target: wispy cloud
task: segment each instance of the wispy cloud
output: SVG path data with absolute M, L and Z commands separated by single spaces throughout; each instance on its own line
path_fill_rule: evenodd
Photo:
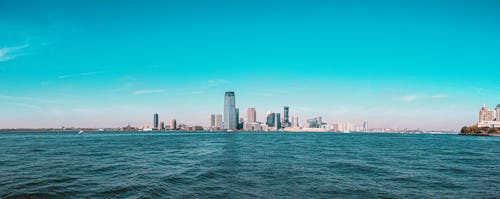
M 149 94 L 158 93 L 162 93 L 166 91 L 163 89 L 154 89 L 152 90 L 138 90 L 133 92 L 134 95 Z
M 17 101 L 27 101 L 31 102 L 48 103 L 55 103 L 58 101 L 54 100 L 47 100 L 36 97 L 18 96 L 4 95 L 0 94 L 0 100 Z
M 24 108 L 31 109 L 39 110 L 42 108 L 39 106 L 27 103 L 10 102 L 9 102 L 8 104 Z
M 218 86 L 222 84 L 230 83 L 230 81 L 222 79 L 216 79 L 212 80 L 208 80 L 207 85 L 207 87 L 214 87 Z
M 29 44 L 25 44 L 23 45 L 8 47 L 6 47 L 0 48 L 0 62 L 11 60 L 23 54 L 18 52 L 20 51 L 19 50 L 29 47 Z
M 395 97 L 394 100 L 406 102 L 411 103 L 409 102 L 413 102 L 417 100 L 432 99 L 440 99 L 447 98 L 448 96 L 447 94 L 439 93 L 431 95 L 417 94 L 412 94 Z
M 411 102 L 415 101 L 418 97 L 417 95 L 403 95 L 405 96 L 400 96 L 395 98 L 396 100 L 401 101 L 407 102 Z
M 76 73 L 74 74 L 67 74 L 58 76 L 58 78 L 62 79 L 71 78 L 77 77 L 88 76 L 99 74 L 107 73 L 107 71 L 95 71 L 93 72 Z

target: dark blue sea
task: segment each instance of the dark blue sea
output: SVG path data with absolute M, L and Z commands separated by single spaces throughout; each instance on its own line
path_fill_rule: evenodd
M 481 137 L 450 135 L 401 134 L 369 134 L 355 133 L 347 134 L 325 133 L 208 133 L 122 132 L 92 132 L 80 135 L 76 132 L 52 132 L 18 133 L 0 133 L 0 198 L 330 198 L 334 197 L 345 198 L 500 198 L 500 137 Z

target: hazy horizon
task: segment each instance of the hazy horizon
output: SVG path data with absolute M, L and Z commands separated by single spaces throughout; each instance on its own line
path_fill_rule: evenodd
M 0 1 L 0 128 L 22 128 L 71 126 L 80 127 L 118 127 L 130 124 L 136 126 L 153 123 L 153 113 L 159 113 L 161 121 L 168 123 L 173 117 L 181 123 L 207 125 L 209 113 L 223 113 L 224 91 L 236 91 L 236 105 L 240 110 L 240 117 L 246 118 L 246 108 L 256 107 L 258 120 L 263 121 L 266 111 L 283 112 L 283 106 L 290 106 L 290 116 L 300 116 L 301 122 L 321 115 L 327 123 L 344 122 L 360 123 L 367 119 L 370 128 L 457 129 L 477 122 L 479 110 L 484 103 L 491 109 L 500 103 L 500 25 L 500 2 L 496 1 L 274 1 L 163 1 L 115 1 Z

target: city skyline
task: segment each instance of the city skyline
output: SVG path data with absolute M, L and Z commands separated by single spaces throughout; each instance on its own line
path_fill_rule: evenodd
M 111 1 L 92 6 L 83 2 L 1 2 L 0 7 L 0 128 L 33 128 L 66 126 L 85 127 L 119 127 L 127 125 L 140 126 L 151 123 L 151 114 L 158 113 L 166 125 L 174 118 L 180 122 L 192 125 L 208 125 L 207 115 L 214 113 L 223 114 L 221 93 L 232 91 L 238 93 L 237 107 L 242 118 L 249 107 L 256 107 L 256 120 L 265 121 L 267 111 L 283 114 L 283 106 L 290 106 L 290 116 L 299 116 L 302 122 L 321 115 L 328 124 L 339 121 L 363 123 L 367 119 L 370 128 L 455 129 L 477 122 L 477 110 L 484 104 L 497 104 L 500 100 L 500 79 L 496 77 L 500 71 L 499 11 L 500 3 L 493 1 L 456 1 L 452 3 L 430 1 L 378 2 L 361 1 L 357 3 L 330 1 L 284 3 L 279 1 L 225 2 L 220 1 L 183 3 L 179 2 L 125 2 L 118 5 Z

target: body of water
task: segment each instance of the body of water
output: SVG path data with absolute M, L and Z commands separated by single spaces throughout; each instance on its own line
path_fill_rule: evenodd
M 480 137 L 449 135 L 397 134 L 381 134 L 291 133 L 175 133 L 153 132 L 99 132 L 80 135 L 75 132 L 39 132 L 35 133 L 0 133 L 0 198 L 66 198 L 70 197 L 87 198 L 169 198 L 329 198 L 334 197 L 353 198 L 500 198 L 500 137 Z

